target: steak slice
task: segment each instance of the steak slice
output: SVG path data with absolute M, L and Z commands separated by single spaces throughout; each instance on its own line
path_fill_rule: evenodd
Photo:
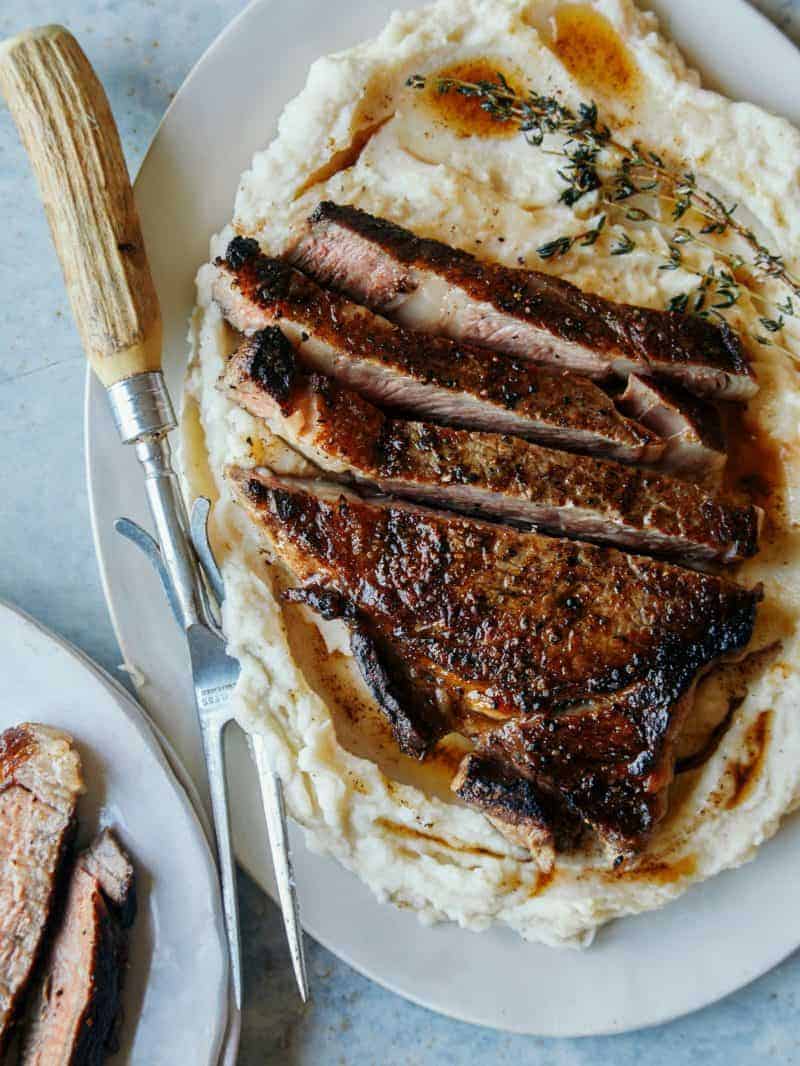
M 421 760 L 439 738 L 449 731 L 445 711 L 424 674 L 405 664 L 393 651 L 387 641 L 376 634 L 367 615 L 332 589 L 311 585 L 304 588 L 289 589 L 285 594 L 286 601 L 305 604 L 325 620 L 342 619 L 350 629 L 351 649 L 364 681 L 382 713 L 389 723 L 398 746 L 404 754 Z
M 116 1028 L 119 1014 L 121 989 L 127 955 L 127 929 L 135 917 L 135 882 L 132 864 L 111 831 L 106 829 L 78 859 L 71 876 L 65 908 L 42 975 L 28 1025 L 24 1033 L 20 1061 L 25 1066 L 99 1066 L 116 1048 Z
M 375 490 L 582 539 L 613 543 L 634 549 L 701 562 L 712 560 L 728 562 L 756 553 L 761 512 L 756 507 L 719 500 L 696 485 L 606 461 L 551 450 L 513 437 L 390 419 L 363 397 L 319 374 L 308 375 L 296 362 L 292 346 L 278 327 L 269 327 L 244 341 L 228 364 L 219 384 L 240 404 L 329 475 L 352 479 Z
M 466 344 L 407 331 L 339 295 L 323 289 L 284 262 L 261 255 L 254 239 L 235 238 L 229 246 L 226 260 L 218 260 L 213 294 L 232 326 L 248 334 L 271 325 L 279 325 L 299 351 L 306 364 L 337 379 L 383 407 L 413 412 L 416 416 L 470 428 L 510 433 L 573 451 L 596 453 L 628 462 L 656 462 L 664 446 L 654 434 L 623 417 L 606 394 L 591 381 L 564 373 L 547 373 L 526 362 Z
M 389 723 L 399 748 L 404 754 L 422 760 L 441 737 L 450 732 L 458 721 L 451 701 L 436 683 L 436 673 L 428 668 L 417 669 L 407 666 L 386 641 L 375 640 L 364 615 L 332 589 L 308 584 L 301 588 L 288 589 L 284 595 L 288 601 L 305 605 L 327 620 L 337 618 L 345 621 L 350 631 L 353 656 L 378 707 Z M 543 866 L 551 866 L 556 851 L 575 843 L 582 834 L 583 823 L 554 796 L 523 775 L 507 769 L 497 760 L 473 753 L 464 757 L 451 784 L 452 790 L 467 804 L 481 811 L 513 844 L 534 850 Z M 475 720 L 467 708 L 462 725 Z
M 665 469 L 691 473 L 710 473 L 721 476 L 727 459 L 725 441 L 719 412 L 713 404 L 651 378 L 630 374 L 624 391 L 616 402 L 622 412 L 645 425 L 665 441 L 665 450 L 659 466 Z
M 737 335 L 724 323 L 717 324 L 700 317 L 615 303 L 544 273 L 478 261 L 472 255 L 434 240 L 422 239 L 393 223 L 352 207 L 323 201 L 315 210 L 288 255 L 292 262 L 308 274 L 409 327 L 487 346 L 539 363 L 600 378 L 638 373 L 663 375 L 698 394 L 745 400 L 757 391 L 757 383 Z
M 593 699 L 558 713 L 516 717 L 483 732 L 476 740 L 479 752 L 522 775 L 532 775 L 557 789 L 570 810 L 578 814 L 607 841 L 625 850 L 637 850 L 666 812 L 669 786 L 674 774 L 674 746 L 692 704 L 694 683 L 691 668 L 679 663 L 673 673 L 668 666 L 612 694 Z
M 329 485 L 278 478 L 232 468 L 227 472 L 233 491 L 281 560 L 302 584 L 329 587 L 353 605 L 404 662 L 432 672 L 458 694 L 457 708 L 468 694 L 486 713 L 463 714 L 458 726 L 486 755 L 499 756 L 562 797 L 567 806 L 607 838 L 630 848 L 639 847 L 665 809 L 664 790 L 672 773 L 672 744 L 696 676 L 721 656 L 740 651 L 751 638 L 759 595 L 720 578 L 607 548 L 554 539 L 437 512 L 400 502 L 368 501 Z
M 582 833 L 582 823 L 559 799 L 537 785 L 531 778 L 509 772 L 502 763 L 471 752 L 464 757 L 450 787 L 465 803 L 482 811 L 501 833 L 514 843 L 551 858 L 554 852 L 567 850 L 577 842 Z
M 65 857 L 74 834 L 77 799 L 84 789 L 79 756 L 69 735 L 48 726 L 28 723 L 7 730 L 0 735 L 0 1055 L 16 1017 L 42 946 L 55 899 Z

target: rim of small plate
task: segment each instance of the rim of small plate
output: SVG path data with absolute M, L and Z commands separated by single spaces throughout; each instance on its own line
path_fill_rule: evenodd
M 145 735 L 145 743 L 151 744 L 160 767 L 170 782 L 181 805 L 197 824 L 200 844 L 212 882 L 216 884 L 216 861 L 210 842 L 210 826 L 195 785 L 174 748 L 145 710 L 124 687 L 81 649 L 11 601 L 0 597 L 0 612 L 6 612 L 28 625 L 74 660 L 101 685 L 108 690 L 111 697 L 119 704 L 123 714 L 136 723 Z M 241 1018 L 230 996 L 219 997 L 225 1004 L 217 1044 L 215 1062 L 234 1063 L 240 1036 Z M 222 900 L 217 898 L 217 931 L 224 967 L 221 984 L 229 988 L 229 968 L 227 944 L 222 917 Z

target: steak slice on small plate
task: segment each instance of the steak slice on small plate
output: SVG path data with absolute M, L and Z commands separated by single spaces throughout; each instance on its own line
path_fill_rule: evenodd
M 80 758 L 69 734 L 48 726 L 25 722 L 0 734 L 0 1054 L 18 1013 L 36 963 L 40 955 L 56 898 L 66 854 L 75 832 L 77 800 L 84 790 Z
M 117 1047 L 116 1035 L 120 1006 L 120 996 L 127 955 L 127 929 L 135 917 L 135 878 L 132 864 L 111 830 L 105 829 L 78 858 L 70 877 L 65 907 L 40 979 L 23 1039 L 20 1060 L 22 1066 L 100 1066 Z

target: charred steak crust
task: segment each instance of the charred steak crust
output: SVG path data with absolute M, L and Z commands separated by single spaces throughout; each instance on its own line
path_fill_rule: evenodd
M 638 850 L 666 811 L 667 787 L 672 777 L 673 744 L 690 704 L 686 688 L 682 693 L 675 681 L 668 687 L 679 692 L 671 702 L 664 691 L 656 692 L 658 683 L 648 679 L 613 697 L 595 701 L 598 706 L 583 712 L 521 716 L 485 733 L 478 741 L 480 751 L 518 770 L 548 782 L 561 796 L 566 806 L 621 850 Z
M 260 254 L 260 247 L 258 241 L 253 238 L 248 238 L 240 236 L 236 236 L 229 242 L 226 252 L 226 258 L 232 269 L 237 270 L 241 269 L 247 261 L 256 257 Z
M 413 676 L 405 669 L 402 657 L 393 653 L 387 642 L 373 635 L 368 625 L 362 624 L 351 630 L 351 645 L 354 657 L 365 680 L 379 707 L 389 721 L 395 738 L 401 751 L 421 761 L 439 739 L 447 732 L 447 728 L 431 694 L 418 685 L 413 687 Z
M 696 316 L 624 305 L 584 292 L 569 282 L 536 271 L 508 268 L 494 263 L 480 261 L 468 253 L 434 240 L 422 238 L 386 219 L 378 218 L 353 206 L 322 201 L 308 219 L 312 233 L 331 225 L 355 234 L 385 254 L 383 263 L 370 262 L 371 278 L 366 282 L 377 302 L 385 306 L 415 286 L 406 268 L 423 269 L 447 280 L 478 304 L 487 305 L 558 340 L 608 357 L 608 372 L 615 356 L 623 356 L 647 372 L 654 366 L 665 372 L 691 365 L 724 375 L 726 380 L 702 386 L 703 391 L 731 388 L 730 377 L 745 395 L 755 391 L 753 373 L 739 339 L 729 326 Z M 299 266 L 314 274 L 315 251 L 307 252 L 302 239 L 293 255 Z M 326 281 L 336 286 L 337 279 L 332 272 Z
M 385 640 L 381 640 L 373 634 L 367 618 L 333 589 L 313 586 L 286 590 L 284 597 L 287 601 L 305 604 L 326 620 L 340 619 L 346 622 L 350 631 L 351 649 L 362 676 L 379 709 L 389 723 L 398 746 L 403 753 L 417 759 L 423 759 L 433 745 L 449 730 L 432 696 L 416 685 L 401 659 L 392 653 Z
M 294 350 L 282 332 L 278 327 L 268 327 L 255 335 L 255 344 L 249 347 L 250 357 L 249 372 L 253 379 L 285 410 L 287 405 L 295 379 L 296 365 Z
M 30 757 L 36 748 L 36 738 L 32 730 L 25 726 L 16 726 L 8 729 L 0 735 L 0 788 L 5 788 L 15 778 L 15 770 Z
M 220 273 L 213 291 L 231 325 L 249 334 L 273 325 L 294 326 L 299 354 L 306 362 L 318 360 L 313 346 L 322 346 L 333 354 L 324 370 L 343 379 L 383 406 L 438 414 L 435 419 L 480 428 L 501 428 L 573 451 L 593 451 L 626 461 L 657 460 L 664 447 L 657 436 L 619 413 L 607 395 L 594 382 L 566 372 L 546 372 L 528 362 L 478 346 L 406 330 L 320 286 L 287 263 L 262 255 L 255 240 L 238 237 L 228 247 L 226 258 L 215 261 Z
M 0 1058 L 23 1004 L 34 969 L 40 956 L 65 873 L 66 861 L 75 835 L 77 799 L 83 790 L 80 759 L 69 735 L 43 725 L 27 723 L 0 733 Z
M 499 828 L 518 842 L 529 845 L 546 843 L 549 836 L 556 850 L 563 851 L 575 845 L 583 830 L 583 822 L 560 801 L 527 777 L 510 773 L 502 763 L 477 754 L 469 754 L 464 757 L 451 787 L 464 802 L 486 814 Z
M 510 436 L 462 430 L 429 423 L 390 419 L 357 393 L 320 374 L 307 374 L 293 362 L 291 347 L 275 326 L 244 340 L 221 376 L 220 385 L 254 416 L 265 418 L 271 429 L 333 477 L 345 476 L 384 491 L 466 512 L 480 514 L 586 540 L 608 542 L 648 553 L 701 561 L 715 558 L 727 562 L 752 555 L 757 551 L 760 517 L 759 509 L 709 493 L 692 483 L 590 457 L 554 451 Z
M 638 848 L 665 810 L 665 790 L 672 774 L 672 742 L 684 716 L 694 679 L 717 658 L 744 648 L 752 634 L 758 596 L 723 579 L 617 551 L 527 534 L 401 504 L 367 502 L 329 488 L 230 471 L 234 490 L 297 577 L 333 588 L 370 619 L 370 625 L 405 662 L 434 669 L 460 693 L 472 690 L 491 702 L 492 718 L 466 717 L 453 725 L 475 742 L 479 750 L 560 795 L 566 807 L 621 847 Z

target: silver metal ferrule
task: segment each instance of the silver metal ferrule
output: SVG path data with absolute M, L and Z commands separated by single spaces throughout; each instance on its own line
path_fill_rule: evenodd
M 173 609 L 177 611 L 183 628 L 206 623 L 208 617 L 203 596 L 203 587 L 188 530 L 188 521 L 176 475 L 172 467 L 170 443 L 165 435 L 141 435 L 135 443 L 136 454 L 145 474 L 145 488 L 163 563 L 171 584 Z
M 167 388 L 161 371 L 155 371 L 135 375 L 112 386 L 107 390 L 115 422 L 123 443 L 132 443 L 142 437 L 163 435 L 176 427 L 177 423 Z
M 133 445 L 145 476 L 145 486 L 150 510 L 154 521 L 160 561 L 171 606 L 181 626 L 187 630 L 193 625 L 206 624 L 209 618 L 204 588 L 189 534 L 189 525 L 178 481 L 172 466 L 170 445 L 167 435 L 177 425 L 173 408 L 162 373 L 157 371 L 135 375 L 114 385 L 107 390 L 114 418 L 122 441 Z

